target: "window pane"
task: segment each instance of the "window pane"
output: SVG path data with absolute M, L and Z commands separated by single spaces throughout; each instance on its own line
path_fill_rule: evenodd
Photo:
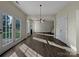
M 3 15 L 3 41 L 4 45 L 12 41 L 12 18 L 13 20 L 12 16 L 8 15 Z
M 16 32 L 16 38 L 19 38 L 20 37 L 20 33 L 18 32 Z
M 5 33 L 3 31 L 3 39 L 5 39 Z
M 9 33 L 9 27 L 7 27 L 7 33 Z
M 3 27 L 3 32 L 7 31 L 6 30 L 6 27 Z
M 3 21 L 3 26 L 6 26 L 6 21 Z
M 12 33 L 10 31 L 10 40 L 12 37 Z
M 9 39 L 9 32 L 7 32 L 7 39 Z
M 16 20 L 16 38 L 20 38 L 20 20 Z

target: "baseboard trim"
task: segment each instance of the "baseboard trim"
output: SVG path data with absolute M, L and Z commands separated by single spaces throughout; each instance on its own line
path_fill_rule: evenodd
M 71 48 L 70 45 L 69 45 L 63 41 L 56 37 L 53 37 L 60 41 L 67 45 L 67 46 Z
M 75 47 L 71 45 L 71 47 L 70 45 L 71 51 L 70 50 L 71 54 L 76 55 L 77 54 L 77 50 L 76 47 Z
M 36 32 L 34 33 L 38 33 L 47 34 L 54 35 L 54 33 L 50 32 Z

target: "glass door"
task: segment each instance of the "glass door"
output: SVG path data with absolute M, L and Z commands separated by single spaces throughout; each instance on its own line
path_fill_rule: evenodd
M 5 15 L 2 15 L 3 28 L 3 35 L 2 44 L 3 46 L 8 44 L 12 42 L 13 42 L 12 37 L 12 33 L 13 35 L 12 30 L 12 23 L 13 17 L 9 15 L 3 14 Z

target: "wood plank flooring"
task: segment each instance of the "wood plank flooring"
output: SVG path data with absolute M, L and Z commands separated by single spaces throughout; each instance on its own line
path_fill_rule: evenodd
M 56 39 L 52 36 L 38 35 L 40 34 L 34 33 L 33 35 L 25 39 L 21 42 L 7 51 L 0 56 L 3 57 L 64 57 L 77 56 L 75 55 L 71 55 L 70 52 L 64 49 L 58 47 L 54 45 L 50 45 L 49 41 L 52 42 L 53 42 L 58 45 L 61 46 L 65 46 L 63 47 L 71 48 L 69 47 L 64 43 Z M 33 39 L 35 38 L 33 37 L 40 38 L 36 40 L 37 39 Z M 43 41 L 43 42 L 42 43 L 42 41 Z M 45 42 L 44 43 L 44 41 L 45 41 Z

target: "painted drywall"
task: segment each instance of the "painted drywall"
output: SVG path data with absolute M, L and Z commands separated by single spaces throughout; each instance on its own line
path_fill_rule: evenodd
M 40 23 L 40 21 L 34 21 L 34 27 L 33 25 L 34 29 L 34 32 L 51 32 L 52 27 L 52 23 L 54 22 L 48 21 L 49 22 Z
M 76 51 L 79 55 L 79 2 L 75 2 L 73 3 L 72 4 L 72 10 L 74 10 L 74 15 L 73 13 L 74 20 L 72 24 L 73 24 L 74 28 L 75 30 L 76 28 L 75 32 L 76 30 L 75 36 L 76 34 Z M 74 35 L 73 32 L 72 35 Z M 74 22 L 75 22 L 75 23 L 74 24 Z
M 79 9 L 77 10 L 76 11 L 76 23 L 77 31 L 76 29 L 77 33 L 77 35 L 76 33 L 77 37 L 76 44 L 77 48 L 77 52 L 79 55 Z
M 56 14 L 57 17 L 56 17 L 56 38 L 57 38 L 67 44 L 68 46 L 70 46 L 74 51 L 77 51 L 77 48 L 76 48 L 76 16 L 75 15 L 77 15 L 75 14 L 75 10 L 76 10 L 77 6 L 75 6 L 78 3 L 79 4 L 79 2 L 72 2 L 72 3 L 70 3 L 69 5 L 66 6 L 63 9 Z M 60 36 L 60 34 L 62 34 L 62 32 L 61 32 L 61 28 L 59 27 L 59 24 L 62 26 L 61 21 L 60 21 L 61 19 L 59 20 L 59 18 L 61 18 L 61 17 L 63 18 L 66 17 L 65 19 L 63 19 L 63 21 L 67 20 L 67 24 L 66 23 L 63 23 L 64 25 L 67 25 L 67 29 L 65 33 L 63 33 L 64 34 L 64 38 L 66 38 L 66 39 L 59 39 L 62 38 L 63 36 Z M 63 32 L 64 30 L 62 30 Z M 64 27 L 63 27 L 64 28 Z M 66 33 L 67 32 L 67 33 Z M 66 35 L 67 34 L 67 35 Z
M 32 23 L 31 24 L 30 20 L 26 20 L 26 28 L 27 26 L 26 30 L 27 28 L 26 33 L 28 33 L 30 34 L 30 31 Z
M 20 18 L 21 22 L 21 37 L 18 41 L 14 41 L 14 42 L 4 47 L 0 46 L 1 47 L 0 50 L 0 55 L 2 53 L 17 43 L 26 37 L 26 21 L 25 23 L 26 19 L 27 16 L 20 10 L 11 2 L 6 1 L 8 2 L 4 1 L 6 2 L 1 2 L 0 0 L 0 12 L 6 13 L 14 17 Z M 15 40 L 15 28 L 14 26 L 13 33 L 14 33 L 13 36 L 13 40 Z M 14 21 L 15 23 L 15 18 Z M 15 25 L 14 22 L 13 24 Z M 0 44 L 1 44 L 1 43 L 0 42 Z
M 30 24 L 29 20 L 26 20 L 26 33 L 30 33 Z
M 56 38 L 66 43 L 67 44 L 69 44 L 67 38 L 67 16 L 65 15 L 61 15 L 60 17 L 60 14 L 56 16 Z
M 28 19 L 32 19 L 32 24 L 33 32 L 50 32 L 54 33 L 54 17 L 52 16 L 42 16 L 44 20 L 45 18 L 46 21 L 42 23 L 40 23 L 39 19 L 41 18 L 38 16 L 29 16 Z

